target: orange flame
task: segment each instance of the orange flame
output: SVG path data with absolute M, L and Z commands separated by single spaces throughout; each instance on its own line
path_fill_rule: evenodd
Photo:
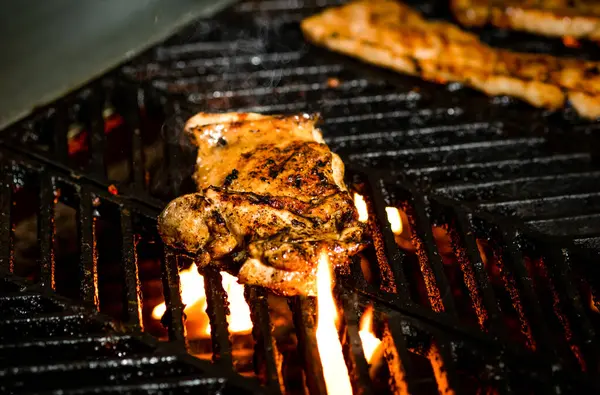
M 222 278 L 222 285 L 228 296 L 230 314 L 227 318 L 229 325 L 229 329 L 231 333 L 249 333 L 252 329 L 252 324 L 249 306 L 248 305 L 244 297 L 244 286 L 238 283 L 237 278 L 225 272 L 221 272 Z
M 179 273 L 180 278 L 182 302 L 186 305 L 186 311 L 193 305 L 197 303 L 203 305 L 201 310 L 205 309 L 206 300 L 204 292 L 204 278 L 199 273 L 196 264 L 192 264 L 188 269 L 183 270 Z M 166 310 L 166 304 L 163 302 L 155 307 L 152 313 L 152 317 L 159 320 L 164 314 Z
M 581 45 L 579 41 L 575 38 L 571 36 L 565 36 L 562 41 L 565 46 L 573 48 L 579 48 Z
M 208 337 L 211 332 L 209 320 L 208 316 L 205 311 L 207 306 L 203 276 L 199 274 L 196 264 L 192 264 L 188 269 L 183 270 L 179 273 L 182 302 L 186 306 L 184 311 L 187 316 L 186 325 L 190 337 Z M 244 298 L 244 287 L 238 283 L 236 278 L 222 271 L 222 285 L 227 294 L 230 313 L 227 317 L 229 328 L 232 333 L 249 333 L 252 328 L 252 324 L 249 307 Z M 166 304 L 163 302 L 155 307 L 152 313 L 152 317 L 156 319 L 160 319 L 166 311 Z
M 385 211 L 386 210 L 388 221 L 390 224 L 392 232 L 397 235 L 401 234 L 403 230 L 403 226 L 399 210 L 395 207 L 386 207 Z
M 317 272 L 318 317 L 316 334 L 318 349 L 322 365 L 328 395 L 341 394 L 352 394 L 352 389 L 346 364 L 344 359 L 336 325 L 338 319 L 338 315 L 332 291 L 333 282 L 330 264 L 328 257 L 324 252 L 319 257 Z
M 354 204 L 358 212 L 359 216 L 358 220 L 361 222 L 367 222 L 368 220 L 369 215 L 366 203 L 363 196 L 357 193 L 354 193 Z
M 382 341 L 375 336 L 373 332 L 372 326 L 373 322 L 373 307 L 369 306 L 365 311 L 362 316 L 360 324 L 359 336 L 360 336 L 364 354 L 367 361 L 370 364 L 375 353 Z

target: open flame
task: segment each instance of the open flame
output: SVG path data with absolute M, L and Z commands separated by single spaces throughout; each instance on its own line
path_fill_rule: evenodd
M 401 234 L 403 230 L 403 226 L 399 210 L 395 207 L 386 207 L 386 211 L 387 217 L 391 227 L 392 232 L 397 235 Z
M 401 217 L 399 210 L 395 207 L 387 207 L 385 208 L 388 220 L 391 226 L 392 232 L 397 235 L 401 234 L 403 230 L 403 225 Z M 364 198 L 361 194 L 355 192 L 353 196 L 354 204 L 358 212 L 359 216 L 358 220 L 361 222 L 367 222 L 369 218 L 369 214 L 368 209 L 366 202 Z
M 328 257 L 324 252 L 319 257 L 317 272 L 318 317 L 316 334 L 318 349 L 322 365 L 328 395 L 341 394 L 352 394 L 352 389 L 346 364 L 344 359 L 336 325 L 338 318 L 338 314 L 332 292 L 333 284 L 331 269 Z
M 204 311 L 206 307 L 206 299 L 204 291 L 204 278 L 199 273 L 196 264 L 194 263 L 187 269 L 180 271 L 179 275 L 180 277 L 180 284 L 182 301 L 186 306 L 185 310 L 187 312 L 193 305 L 198 304 L 202 311 Z M 164 314 L 166 310 L 166 304 L 163 302 L 155 307 L 152 313 L 152 317 L 159 320 Z
M 360 336 L 364 354 L 367 361 L 370 365 L 372 363 L 372 359 L 376 351 L 381 344 L 381 340 L 376 337 L 373 331 L 373 307 L 369 306 L 365 311 L 362 316 L 360 324 L 359 335 Z
M 224 289 L 228 296 L 230 314 L 227 318 L 230 332 L 235 333 L 249 333 L 252 329 L 252 324 L 249 306 L 248 305 L 244 297 L 244 286 L 238 283 L 237 278 L 225 272 L 221 272 L 222 278 L 223 278 L 222 283 Z
M 193 330 L 188 329 L 188 334 L 192 337 L 209 337 L 211 332 L 209 318 L 205 311 L 207 306 L 203 276 L 199 274 L 197 265 L 193 264 L 187 269 L 180 271 L 180 285 L 182 301 L 185 306 L 184 311 L 187 317 L 186 326 L 192 326 Z M 227 294 L 230 313 L 227 317 L 227 319 L 231 333 L 246 333 L 250 332 L 252 328 L 252 324 L 249 307 L 246 302 L 244 296 L 244 287 L 238 283 L 236 278 L 224 272 L 221 272 L 223 287 Z M 164 302 L 153 308 L 152 317 L 155 319 L 160 319 L 166 311 L 166 305 Z
M 369 215 L 366 203 L 363 196 L 357 193 L 354 193 L 354 204 L 358 212 L 359 216 L 358 220 L 361 222 L 367 222 L 368 220 Z

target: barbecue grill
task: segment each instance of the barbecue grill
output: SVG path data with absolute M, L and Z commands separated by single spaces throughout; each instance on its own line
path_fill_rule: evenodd
M 172 197 L 192 191 L 193 151 L 181 132 L 183 122 L 196 111 L 322 112 L 325 141 L 345 159 L 348 186 L 365 199 L 372 245 L 352 263 L 350 273 L 338 276 L 335 293 L 340 311 L 340 338 L 354 393 L 594 393 L 600 390 L 597 331 L 600 326 L 600 276 L 596 263 L 600 241 L 600 171 L 594 154 L 598 124 L 580 121 L 569 109 L 554 115 L 506 98 L 489 98 L 455 84 L 441 86 L 390 73 L 311 46 L 303 41 L 297 21 L 336 1 L 243 1 L 211 19 L 198 21 L 170 40 L 0 133 L 0 158 L 2 167 L 0 233 L 0 309 L 0 387 L 4 393 L 297 393 L 324 394 L 325 382 L 316 343 L 315 299 L 300 297 L 278 300 L 262 288 L 246 287 L 244 295 L 251 311 L 252 335 L 233 334 L 226 319 L 229 304 L 219 271 L 203 270 L 211 331 L 208 339 L 193 339 L 188 332 L 178 273 L 194 259 L 164 248 L 156 231 L 156 216 Z M 556 41 L 484 28 L 479 34 L 494 45 L 565 55 L 592 56 L 588 44 L 576 50 Z M 373 306 L 375 333 L 382 341 L 380 358 L 369 365 L 361 346 L 359 320 Z M 398 208 L 404 229 L 394 234 L 385 207 Z M 447 7 L 428 2 L 418 7 L 432 17 L 448 16 Z M 160 320 L 152 318 L 152 309 L 164 300 L 167 310 Z M 281 341 L 281 314 L 292 341 Z

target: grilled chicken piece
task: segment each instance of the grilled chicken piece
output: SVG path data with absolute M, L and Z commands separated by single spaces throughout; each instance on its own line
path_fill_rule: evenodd
M 318 117 L 313 115 L 269 116 L 249 113 L 201 114 L 189 119 L 185 129 L 192 137 L 198 147 L 197 165 L 195 179 L 199 192 L 177 198 L 165 208 L 159 219 L 159 231 L 166 244 L 199 256 L 199 267 L 212 262 L 226 266 L 236 274 L 241 283 L 264 286 L 284 295 L 314 295 L 316 291 L 315 275 L 319 255 L 325 251 L 334 265 L 347 265 L 350 256 L 362 249 L 364 225 L 358 221 L 358 214 L 344 183 L 344 165 L 339 156 L 329 150 L 315 124 Z
M 482 91 L 490 95 L 510 95 L 526 101 L 535 106 L 551 109 L 560 109 L 568 98 L 580 115 L 587 118 L 600 117 L 600 64 L 596 62 L 558 58 L 546 55 L 517 53 L 487 46 L 474 35 L 448 23 L 427 21 L 417 12 L 400 2 L 388 0 L 358 0 L 343 6 L 332 8 L 302 21 L 302 30 L 310 41 L 336 51 L 356 57 L 365 61 L 434 82 L 459 82 Z
M 499 27 L 528 32 L 547 36 L 568 37 L 596 40 L 600 40 L 600 3 L 596 0 L 540 0 L 534 1 L 512 0 L 452 0 L 451 5 L 453 12 L 460 23 L 466 26 L 482 26 L 489 24 Z

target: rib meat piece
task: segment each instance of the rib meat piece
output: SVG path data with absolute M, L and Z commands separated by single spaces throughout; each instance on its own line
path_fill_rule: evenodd
M 600 63 L 567 58 L 559 58 L 546 55 L 517 53 L 490 47 L 480 41 L 476 36 L 448 23 L 427 21 L 420 14 L 401 2 L 386 0 L 359 0 L 340 7 L 331 8 L 302 21 L 302 30 L 310 41 L 336 51 L 356 57 L 365 61 L 434 82 L 459 82 L 482 91 L 490 95 L 510 95 L 526 101 L 535 106 L 551 109 L 560 109 L 568 98 L 580 115 L 589 118 L 600 117 Z
M 460 23 L 466 26 L 482 26 L 489 24 L 499 27 L 528 32 L 547 36 L 568 37 L 596 40 L 600 40 L 600 4 L 595 0 L 539 0 L 535 1 L 511 0 L 452 0 L 451 5 L 453 12 Z
M 241 283 L 264 286 L 285 295 L 303 294 L 313 296 L 316 292 L 315 275 L 319 255 L 325 251 L 334 265 L 347 265 L 350 256 L 362 249 L 364 225 L 358 221 L 358 215 L 344 182 L 344 166 L 339 156 L 329 150 L 315 124 L 317 116 L 304 114 L 292 116 L 267 116 L 256 114 L 227 113 L 223 114 L 199 114 L 190 119 L 185 128 L 199 147 L 195 179 L 199 192 L 177 198 L 166 207 L 159 218 L 159 230 L 165 244 L 199 256 L 199 267 L 212 263 L 226 266 L 237 275 Z

